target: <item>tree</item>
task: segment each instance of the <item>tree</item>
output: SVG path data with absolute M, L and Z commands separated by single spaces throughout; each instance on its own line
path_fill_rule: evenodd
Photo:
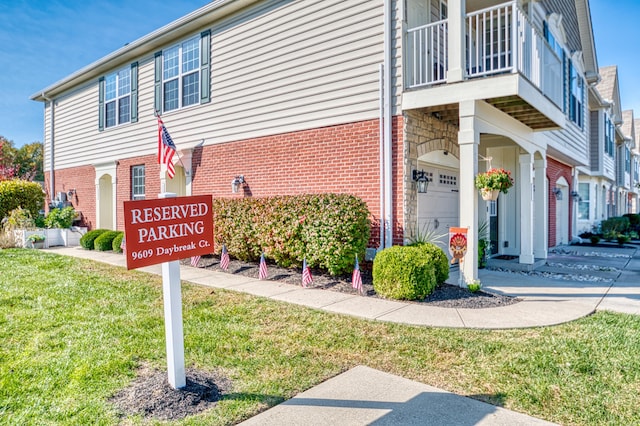
M 44 181 L 43 166 L 43 145 L 39 142 L 35 142 L 25 145 L 18 149 L 13 146 L 13 142 L 0 135 L 0 181 L 16 178 L 31 181 Z

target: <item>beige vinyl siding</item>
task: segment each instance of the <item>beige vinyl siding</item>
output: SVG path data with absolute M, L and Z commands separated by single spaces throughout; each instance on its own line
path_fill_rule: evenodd
M 567 118 L 565 129 L 548 132 L 550 146 L 563 153 L 574 161 L 573 165 L 589 165 L 589 138 L 586 136 L 589 135 L 589 128 L 590 120 L 588 120 L 588 112 L 583 107 L 583 117 L 584 129 L 581 129 Z
M 301 0 L 289 2 L 269 2 L 203 28 L 211 30 L 211 102 L 165 113 L 163 119 L 178 149 L 194 145 L 204 138 L 206 145 L 375 118 L 379 116 L 379 65 L 383 60 L 383 0 Z M 152 154 L 156 151 L 156 123 L 153 115 L 154 51 L 139 59 L 139 121 L 98 131 L 98 80 L 59 98 L 55 121 L 56 168 L 101 163 L 129 157 Z M 396 64 L 401 63 L 400 22 L 396 20 L 397 25 L 394 54 Z M 394 105 L 398 107 L 401 78 L 396 76 Z

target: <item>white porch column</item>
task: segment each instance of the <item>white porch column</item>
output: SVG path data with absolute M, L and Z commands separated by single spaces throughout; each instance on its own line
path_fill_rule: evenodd
M 530 154 L 522 154 L 519 156 L 520 174 L 520 181 L 519 185 L 520 193 L 520 252 L 519 263 L 530 264 L 534 264 L 533 243 L 533 215 L 534 211 L 533 200 L 533 156 Z
M 468 228 L 467 243 L 467 250 L 461 270 L 464 275 L 465 282 L 478 279 L 478 258 L 477 254 L 478 236 L 478 192 L 473 183 L 478 170 L 478 156 L 479 132 L 476 128 L 476 105 L 475 101 L 464 101 L 459 104 L 460 125 L 458 135 L 458 141 L 460 148 L 460 184 L 459 188 L 460 226 Z
M 100 209 L 101 200 L 100 193 L 100 178 L 97 177 L 95 180 L 95 190 L 96 188 L 95 196 L 96 204 L 95 202 L 96 224 L 96 228 L 94 229 L 98 229 L 102 228 L 101 218 Z
M 112 210 L 111 214 L 112 218 L 112 228 L 113 230 L 117 230 L 117 175 L 114 174 L 112 177 Z
M 193 153 L 195 148 L 188 148 L 180 151 L 181 164 L 183 167 L 185 175 L 185 195 L 189 196 L 193 195 L 192 190 L 192 163 Z
M 465 75 L 465 26 L 466 0 L 449 0 L 448 5 L 448 65 L 447 82 L 450 83 L 462 81 Z
M 547 259 L 548 235 L 548 199 L 547 197 L 548 191 L 546 179 L 546 159 L 542 159 L 536 159 L 534 162 L 535 173 L 534 171 L 534 218 L 534 227 L 536 231 L 534 234 L 533 253 L 535 258 Z

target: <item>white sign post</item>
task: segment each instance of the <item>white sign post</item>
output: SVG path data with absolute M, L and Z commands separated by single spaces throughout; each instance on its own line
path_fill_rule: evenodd
M 181 291 L 180 268 L 179 261 L 175 261 L 163 262 L 161 266 L 162 270 L 163 290 L 165 331 L 167 361 L 168 381 L 171 386 L 176 389 L 182 388 L 186 386 L 186 381 L 184 357 L 184 346 Z M 161 193 L 158 198 L 176 198 L 176 193 Z
M 157 200 L 124 201 L 125 231 L 127 238 L 127 268 L 132 269 L 161 263 L 162 274 L 168 381 L 172 387 L 178 389 L 186 386 L 181 292 L 180 267 L 179 260 L 192 256 L 210 254 L 213 250 L 213 233 L 212 198 L 208 195 L 184 197 L 178 197 L 173 193 L 161 193 Z

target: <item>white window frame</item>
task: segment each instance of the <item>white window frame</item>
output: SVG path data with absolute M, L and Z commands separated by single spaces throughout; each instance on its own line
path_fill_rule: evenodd
M 145 165 L 137 165 L 131 167 L 131 200 L 145 200 Z
M 113 127 L 131 122 L 131 68 L 127 67 L 105 76 L 104 109 L 104 124 L 105 128 Z M 124 101 L 128 102 L 127 108 L 126 118 L 123 118 L 120 113 Z M 113 105 L 113 111 L 114 115 L 112 123 L 109 121 L 109 105 Z
M 195 36 L 163 50 L 162 61 L 162 108 L 165 112 L 179 109 L 199 104 L 200 100 L 200 36 Z M 167 92 L 168 84 L 177 83 L 177 102 L 173 103 L 173 97 L 171 105 L 167 105 Z M 187 103 L 184 98 L 184 86 L 186 78 L 191 78 L 196 87 L 191 96 Z M 175 51 L 178 54 L 174 57 L 169 57 L 169 54 L 173 55 Z
M 578 220 L 590 220 L 590 183 L 578 183 L 578 192 L 579 196 L 578 203 Z M 584 209 L 586 205 L 586 218 L 582 213 Z

